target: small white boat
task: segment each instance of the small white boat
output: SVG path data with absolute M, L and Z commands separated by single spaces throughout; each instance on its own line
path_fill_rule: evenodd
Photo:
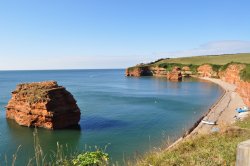
M 205 124 L 212 125 L 216 125 L 216 122 L 212 121 L 202 120 L 201 122 Z

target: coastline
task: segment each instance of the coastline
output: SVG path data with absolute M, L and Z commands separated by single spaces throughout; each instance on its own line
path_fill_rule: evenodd
M 228 83 L 219 79 L 204 77 L 198 77 L 196 78 L 208 81 L 209 81 L 218 85 L 224 89 L 224 91 L 222 95 L 209 109 L 207 113 L 197 120 L 191 128 L 180 138 L 175 141 L 169 146 L 165 149 L 167 150 L 172 148 L 182 141 L 193 137 L 197 135 L 206 134 L 212 133 L 214 129 L 214 131 L 219 131 L 224 128 L 222 127 L 228 126 L 234 123 L 235 121 L 234 117 L 236 114 L 235 110 L 237 107 L 241 107 L 245 105 L 242 98 L 240 96 L 236 91 L 236 86 Z M 200 121 L 205 120 L 212 121 L 216 122 L 216 125 L 211 125 L 205 124 Z

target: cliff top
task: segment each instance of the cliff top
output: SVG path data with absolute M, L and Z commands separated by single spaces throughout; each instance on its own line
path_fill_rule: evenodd
M 17 95 L 18 96 L 27 96 L 29 103 L 35 103 L 39 101 L 47 101 L 49 100 L 48 93 L 51 90 L 61 88 L 63 87 L 59 86 L 58 85 L 56 81 L 43 81 L 45 82 L 40 82 L 26 83 L 18 84 L 16 88 L 12 93 Z
M 149 64 L 154 65 L 158 65 L 164 63 L 177 63 L 186 64 L 201 65 L 205 63 L 215 64 L 218 65 L 224 65 L 233 61 L 233 62 L 246 63 L 250 64 L 250 53 L 240 53 L 238 54 L 230 54 L 216 55 L 198 56 L 183 57 L 177 58 L 170 58 L 158 60 L 152 63 Z

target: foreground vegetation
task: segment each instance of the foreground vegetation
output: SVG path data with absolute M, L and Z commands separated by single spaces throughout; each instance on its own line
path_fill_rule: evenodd
M 105 152 L 106 148 L 102 150 L 96 147 L 95 148 L 94 150 L 90 149 L 82 152 L 78 152 L 76 151 L 72 153 L 69 153 L 67 145 L 66 146 L 60 145 L 58 142 L 56 151 L 52 151 L 51 153 L 45 153 L 40 145 L 37 131 L 36 128 L 33 134 L 34 142 L 34 154 L 33 158 L 30 158 L 28 164 L 27 162 L 27 166 L 35 166 L 33 165 L 40 166 L 107 166 L 109 163 L 109 155 Z M 18 158 L 19 154 L 18 153 L 21 147 L 20 145 L 17 149 L 16 153 L 12 156 L 11 166 L 19 165 L 18 164 Z M 9 164 L 7 158 L 5 158 L 5 162 L 6 166 Z
M 146 166 L 150 165 L 157 166 L 180 165 L 187 166 L 194 165 L 199 166 L 228 165 L 235 165 L 236 157 L 236 150 L 238 143 L 250 139 L 250 116 L 244 120 L 238 122 L 233 126 L 229 127 L 225 127 L 222 131 L 208 135 L 197 136 L 194 138 L 185 141 L 177 145 L 169 150 L 159 150 L 150 152 L 141 158 L 137 160 L 136 165 L 141 166 Z

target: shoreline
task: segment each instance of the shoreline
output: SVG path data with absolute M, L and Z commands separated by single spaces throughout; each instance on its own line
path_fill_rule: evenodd
M 219 131 L 224 127 L 233 124 L 235 121 L 234 117 L 236 114 L 235 110 L 237 107 L 241 107 L 245 105 L 242 99 L 239 94 L 234 90 L 236 90 L 236 86 L 228 83 L 219 79 L 203 77 L 196 77 L 196 78 L 208 81 L 216 84 L 220 86 L 224 91 L 220 98 L 216 101 L 202 117 L 198 119 L 190 129 L 181 137 L 175 141 L 169 146 L 165 149 L 168 150 L 174 147 L 179 143 L 184 140 L 191 138 L 197 135 L 205 134 L 209 134 L 213 132 L 213 130 L 215 131 Z M 216 122 L 216 125 L 212 125 L 204 124 L 200 121 L 205 120 L 212 121 Z

